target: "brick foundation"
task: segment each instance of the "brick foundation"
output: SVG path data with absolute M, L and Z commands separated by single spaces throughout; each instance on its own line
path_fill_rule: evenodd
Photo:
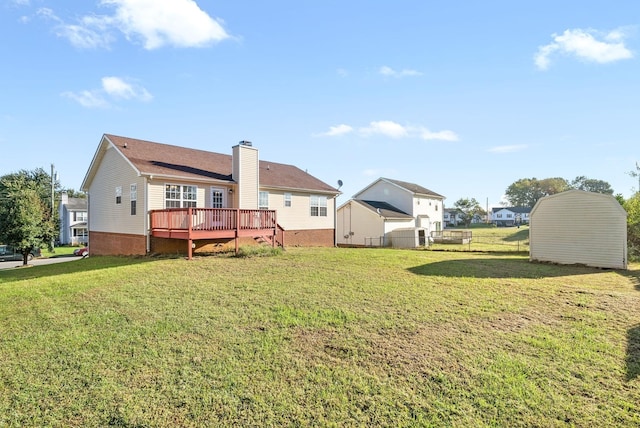
M 311 230 L 286 230 L 284 239 L 285 243 L 285 248 L 298 246 L 303 247 L 330 247 L 334 246 L 334 229 L 315 229 Z
M 146 237 L 142 235 L 119 234 L 115 233 L 97 232 L 91 231 L 89 237 L 91 255 L 146 255 Z M 285 230 L 285 247 L 311 247 L 315 246 L 330 247 L 334 245 L 334 229 L 326 229 L 322 230 Z M 151 237 L 150 242 L 150 254 L 173 254 L 186 255 L 188 250 L 188 241 L 186 240 Z M 235 239 L 220 239 L 218 240 L 195 240 L 194 254 L 203 253 L 226 252 L 235 250 Z M 257 241 L 249 237 L 241 237 L 238 246 L 257 245 Z
M 146 255 L 146 237 L 143 235 L 121 234 L 104 232 L 89 231 L 90 255 Z

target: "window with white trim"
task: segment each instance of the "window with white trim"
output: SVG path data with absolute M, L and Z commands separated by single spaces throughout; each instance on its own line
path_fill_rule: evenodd
M 117 204 L 121 204 L 122 200 L 122 188 L 121 186 L 117 186 L 115 189 L 115 203 Z
M 292 205 L 292 194 L 290 193 L 284 193 L 284 207 L 291 207 Z
M 132 216 L 137 214 L 137 184 L 131 184 L 130 187 L 130 215 L 133 215 Z
M 263 210 L 268 210 L 269 208 L 269 193 L 265 191 L 261 191 L 259 192 L 258 203 L 258 209 Z
M 87 212 L 85 211 L 74 211 L 73 214 L 73 221 L 82 222 L 88 221 L 87 220 Z
M 316 216 L 327 217 L 327 197 L 325 196 L 311 195 L 310 200 L 310 214 L 312 217 Z
M 165 208 L 180 208 L 197 207 L 197 186 L 187 185 L 165 184 Z

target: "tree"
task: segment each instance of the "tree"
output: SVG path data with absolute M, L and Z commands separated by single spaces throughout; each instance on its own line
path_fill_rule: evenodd
M 0 239 L 3 243 L 11 245 L 23 255 L 23 265 L 27 264 L 29 255 L 34 248 L 45 246 L 55 237 L 56 225 L 56 218 L 52 215 L 50 194 L 44 195 L 42 183 L 40 174 L 22 171 L 20 173 L 10 174 L 0 178 Z
M 518 180 L 510 185 L 505 192 L 505 196 L 508 202 L 511 206 L 524 207 L 533 207 L 538 200 L 542 197 L 562 192 L 570 188 L 569 182 L 562 178 L 550 178 L 539 180 L 535 178 L 526 178 Z
M 459 211 L 459 216 L 467 228 L 470 225 L 474 217 L 479 216 L 486 214 L 479 203 L 475 198 L 462 198 L 454 203 L 454 207 Z
M 70 188 L 60 189 L 59 193 L 66 193 L 69 198 L 86 198 L 87 194 L 81 191 L 78 191 L 74 189 Z
M 591 192 L 607 194 L 612 195 L 614 191 L 613 190 L 608 182 L 602 180 L 590 179 L 584 176 L 578 176 L 573 180 L 571 184 L 571 188 L 578 190 L 582 190 Z
M 628 173 L 631 177 L 638 178 L 638 187 L 637 192 L 640 192 L 640 166 L 637 161 L 635 165 L 636 169 L 637 170 L 628 172 Z
M 627 232 L 628 250 L 630 255 L 636 258 L 640 257 L 640 192 L 638 192 L 633 196 L 624 202 L 624 207 L 627 213 Z

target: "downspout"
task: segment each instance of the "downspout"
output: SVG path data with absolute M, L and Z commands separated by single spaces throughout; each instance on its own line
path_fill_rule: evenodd
M 149 254 L 151 250 L 150 249 L 150 244 L 151 240 L 150 237 L 148 204 L 149 186 L 148 178 L 145 175 L 144 180 L 144 193 L 143 200 L 144 208 L 143 206 L 144 212 L 144 227 L 146 238 L 146 253 Z

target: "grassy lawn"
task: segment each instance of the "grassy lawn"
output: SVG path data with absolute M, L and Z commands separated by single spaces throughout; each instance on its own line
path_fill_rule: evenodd
M 526 255 L 377 249 L 290 249 L 278 256 L 242 258 L 220 256 L 183 259 L 93 257 L 66 263 L 0 272 L 0 426 L 97 426 L 144 427 L 167 426 L 524 426 L 528 427 L 601 426 L 632 427 L 640 425 L 640 264 L 634 264 L 628 272 L 529 263 Z
M 463 227 L 453 228 L 449 228 L 446 230 L 470 230 L 472 233 L 472 241 L 468 244 L 432 244 L 429 249 L 437 251 L 480 251 L 503 252 L 529 252 L 529 227 L 526 225 L 519 227 L 495 227 L 491 225 L 479 224 L 474 224 L 467 228 Z

